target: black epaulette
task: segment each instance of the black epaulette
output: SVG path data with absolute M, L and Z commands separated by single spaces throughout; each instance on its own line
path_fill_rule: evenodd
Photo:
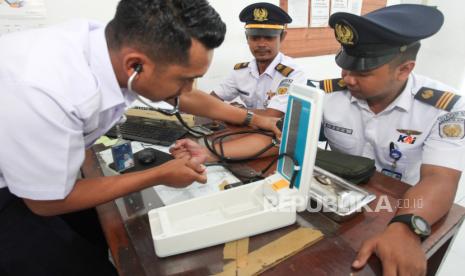
M 287 66 L 280 63 L 277 66 L 276 64 L 275 70 L 276 70 L 282 74 L 283 76 L 287 77 L 295 70 L 292 68 Z
M 238 63 L 234 66 L 234 70 L 237 70 L 242 69 L 248 67 L 249 63 L 250 62 L 245 62 L 243 63 Z
M 420 101 L 433 106 L 439 109 L 450 111 L 458 100 L 462 97 L 451 92 L 443 91 L 430 88 L 426 87 L 422 87 L 416 94 L 414 98 Z
M 337 91 L 342 91 L 347 89 L 346 85 L 343 79 L 341 78 L 337 78 L 339 79 L 331 79 L 323 80 L 319 82 L 319 88 L 323 90 L 327 93 L 331 93 Z

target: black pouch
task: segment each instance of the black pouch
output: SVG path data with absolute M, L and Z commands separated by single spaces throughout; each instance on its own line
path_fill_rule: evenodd
M 316 156 L 316 160 L 315 165 L 334 174 L 355 184 L 366 183 L 374 173 L 376 169 L 374 160 L 366 157 L 351 155 L 333 151 L 318 149 Z

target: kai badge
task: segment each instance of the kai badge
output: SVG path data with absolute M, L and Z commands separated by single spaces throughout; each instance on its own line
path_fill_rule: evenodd
M 287 94 L 290 86 L 293 80 L 291 79 L 283 79 L 280 83 L 276 91 L 278 95 L 283 95 Z

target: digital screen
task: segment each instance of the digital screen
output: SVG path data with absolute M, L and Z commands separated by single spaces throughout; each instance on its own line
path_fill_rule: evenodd
M 287 139 L 286 140 L 286 147 L 285 152 L 293 157 L 295 154 L 296 146 L 298 134 L 297 133 L 299 129 L 299 121 L 301 113 L 302 107 L 301 101 L 295 100 L 295 98 L 292 102 L 291 114 L 289 123 Z M 288 158 L 284 157 L 283 169 L 283 173 L 288 176 L 291 177 L 294 169 L 294 165 L 292 160 Z
M 297 165 L 302 166 L 303 161 L 306 148 L 306 145 L 310 115 L 311 104 L 298 98 L 290 97 L 288 109 L 286 115 L 285 125 L 283 134 L 282 147 L 280 151 L 282 153 L 284 152 L 292 156 L 299 163 L 294 165 L 294 161 L 291 158 L 283 157 L 278 164 L 278 170 L 284 177 L 290 180 L 294 171 L 294 166 Z M 296 177 L 294 185 L 297 189 L 300 185 L 300 172 Z

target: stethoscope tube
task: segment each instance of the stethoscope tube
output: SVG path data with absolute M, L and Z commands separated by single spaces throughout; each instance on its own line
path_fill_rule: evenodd
M 168 110 L 153 106 L 141 98 L 137 92 L 133 89 L 133 83 L 140 72 L 141 69 L 136 68 L 134 72 L 131 75 L 128 80 L 127 86 L 129 91 L 130 91 L 137 95 L 137 99 L 142 103 L 148 107 L 155 110 L 156 111 L 168 116 L 172 116 L 178 113 L 179 113 L 179 106 L 180 102 L 179 100 L 179 96 L 178 96 L 174 98 L 174 103 L 175 101 L 173 108 Z
M 257 133 L 274 138 L 273 134 L 255 130 L 240 131 L 235 133 L 230 133 L 216 137 L 212 142 L 212 145 L 210 145 L 204 134 L 189 127 L 182 118 L 179 111 L 179 95 L 174 99 L 175 103 L 172 109 L 168 110 L 153 106 L 141 98 L 138 93 L 133 90 L 133 83 L 142 69 L 141 66 L 135 68 L 135 70 L 128 80 L 127 86 L 129 91 L 130 91 L 137 95 L 138 100 L 149 108 L 168 116 L 175 116 L 186 129 L 193 133 L 202 135 L 204 138 L 206 147 L 215 155 L 219 158 L 222 163 L 228 163 L 243 162 L 257 159 L 261 155 L 276 145 L 276 142 L 274 141 L 264 148 L 252 156 L 245 158 L 232 158 L 224 156 L 223 142 L 225 138 L 233 135 Z M 301 169 L 294 158 L 288 154 L 283 153 L 273 160 L 266 169 L 262 171 L 262 174 L 268 170 L 274 162 L 284 157 L 288 157 L 291 158 L 294 164 L 294 171 L 291 178 L 291 189 L 294 185 L 294 182 L 297 174 Z M 219 139 L 220 153 L 217 152 L 215 148 L 215 144 Z

